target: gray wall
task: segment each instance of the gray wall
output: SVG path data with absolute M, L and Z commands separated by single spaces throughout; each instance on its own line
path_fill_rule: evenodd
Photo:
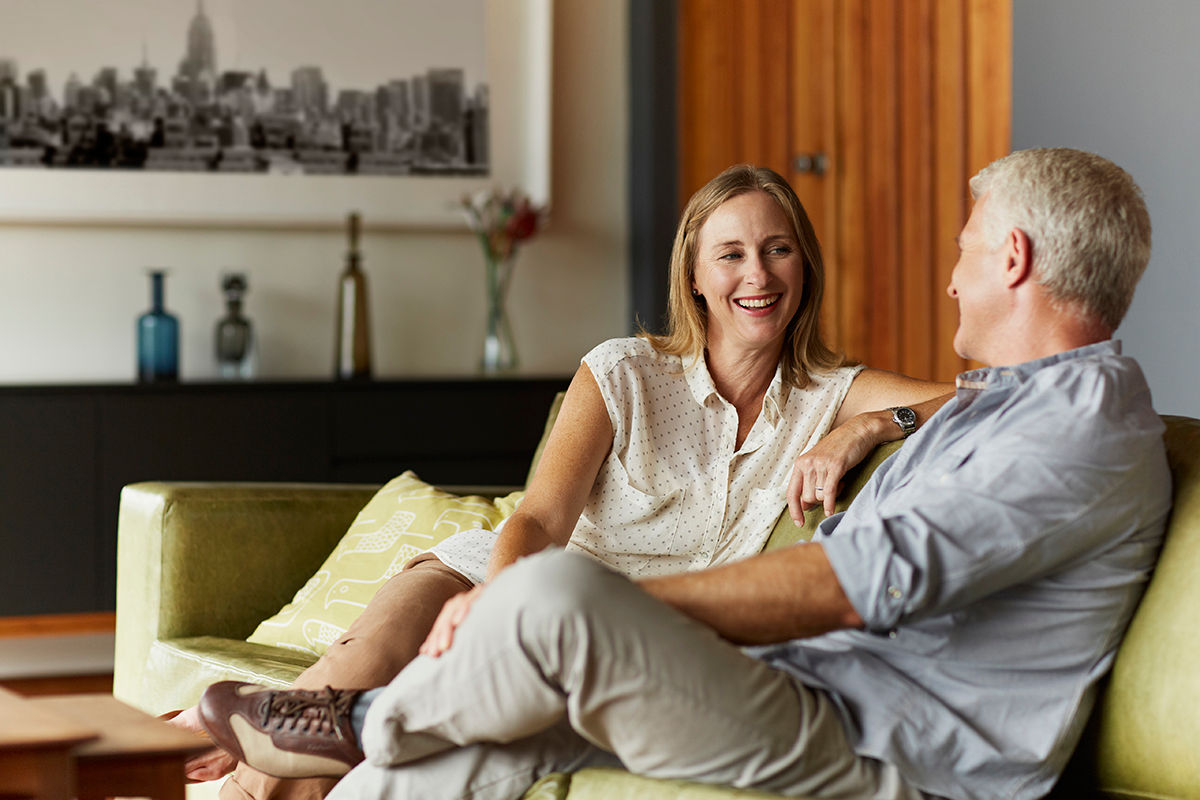
M 1013 149 L 1044 146 L 1070 146 L 1097 152 L 1120 164 L 1134 176 L 1146 195 L 1153 226 L 1153 256 L 1129 312 L 1117 335 L 1146 371 L 1159 412 L 1200 416 L 1200 301 L 1200 199 L 1200 30 L 1200 1 L 1183 0 L 1014 0 L 1013 105 Z

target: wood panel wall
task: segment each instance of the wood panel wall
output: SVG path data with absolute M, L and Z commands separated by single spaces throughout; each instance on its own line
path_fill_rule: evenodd
M 958 307 L 944 292 L 957 256 L 955 239 L 969 212 L 968 177 L 1009 150 L 1011 106 L 1011 0 L 679 0 L 679 167 L 681 205 L 692 192 L 729 164 L 746 161 L 774 168 L 790 180 L 808 209 L 823 245 L 829 282 L 824 317 L 827 338 L 853 358 L 920 377 L 948 380 L 968 365 L 952 351 Z M 819 152 L 828 156 L 829 170 L 823 177 L 794 170 L 795 155 Z

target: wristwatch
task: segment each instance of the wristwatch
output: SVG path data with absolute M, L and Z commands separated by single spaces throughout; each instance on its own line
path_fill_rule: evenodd
M 898 425 L 902 432 L 904 437 L 907 437 L 916 430 L 917 417 L 915 413 L 911 408 L 905 407 L 893 407 L 889 409 L 892 413 L 892 419 Z

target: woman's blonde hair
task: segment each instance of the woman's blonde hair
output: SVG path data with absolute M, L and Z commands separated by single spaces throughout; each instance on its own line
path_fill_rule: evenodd
M 707 344 L 707 310 L 703 298 L 693 296 L 692 291 L 700 230 L 713 212 L 728 199 L 761 190 L 777 202 L 790 222 L 804 261 L 803 290 L 800 306 L 787 328 L 781 356 L 782 376 L 785 383 L 801 388 L 808 385 L 810 372 L 829 370 L 846 362 L 825 344 L 819 333 L 819 318 L 824 286 L 824 267 L 815 231 L 798 197 L 784 178 L 771 169 L 741 164 L 726 169 L 694 194 L 685 208 L 676 232 L 670 263 L 667 331 L 662 335 L 640 332 L 658 351 L 672 355 L 700 357 Z

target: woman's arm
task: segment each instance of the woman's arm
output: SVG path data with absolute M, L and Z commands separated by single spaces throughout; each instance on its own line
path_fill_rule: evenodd
M 613 429 L 598 384 L 586 365 L 581 364 L 567 392 L 535 473 L 518 508 L 505 523 L 497 537 L 488 565 L 487 581 L 521 557 L 552 547 L 565 547 L 576 524 L 602 464 L 612 447 Z M 446 602 L 419 653 L 436 658 L 452 645 L 454 630 L 463 620 L 485 584 L 480 584 L 470 591 L 457 595 Z
M 859 416 L 865 415 L 880 424 L 873 425 L 879 438 L 877 444 L 901 438 L 901 432 L 886 409 L 899 406 L 912 407 L 918 414 L 918 427 L 944 404 L 956 390 L 954 384 L 920 380 L 886 370 L 867 368 L 856 376 L 850 387 L 834 421 L 834 427 L 838 427 Z
M 588 367 L 582 363 L 568 390 L 536 471 L 518 508 L 503 526 L 489 561 L 487 576 L 488 580 L 519 558 L 552 546 L 565 546 L 578 520 L 604 460 L 611 449 L 614 435 L 608 413 L 598 386 Z
M 798 458 L 792 472 L 787 495 L 790 514 L 798 524 L 803 524 L 803 511 L 821 505 L 827 515 L 832 514 L 844 474 L 869 454 L 877 445 L 902 438 L 904 434 L 893 419 L 890 407 L 909 406 L 916 413 L 916 427 L 920 427 L 954 394 L 954 385 L 920 380 L 885 370 L 866 369 L 857 376 L 851 385 L 834 421 L 834 429 L 817 444 Z

